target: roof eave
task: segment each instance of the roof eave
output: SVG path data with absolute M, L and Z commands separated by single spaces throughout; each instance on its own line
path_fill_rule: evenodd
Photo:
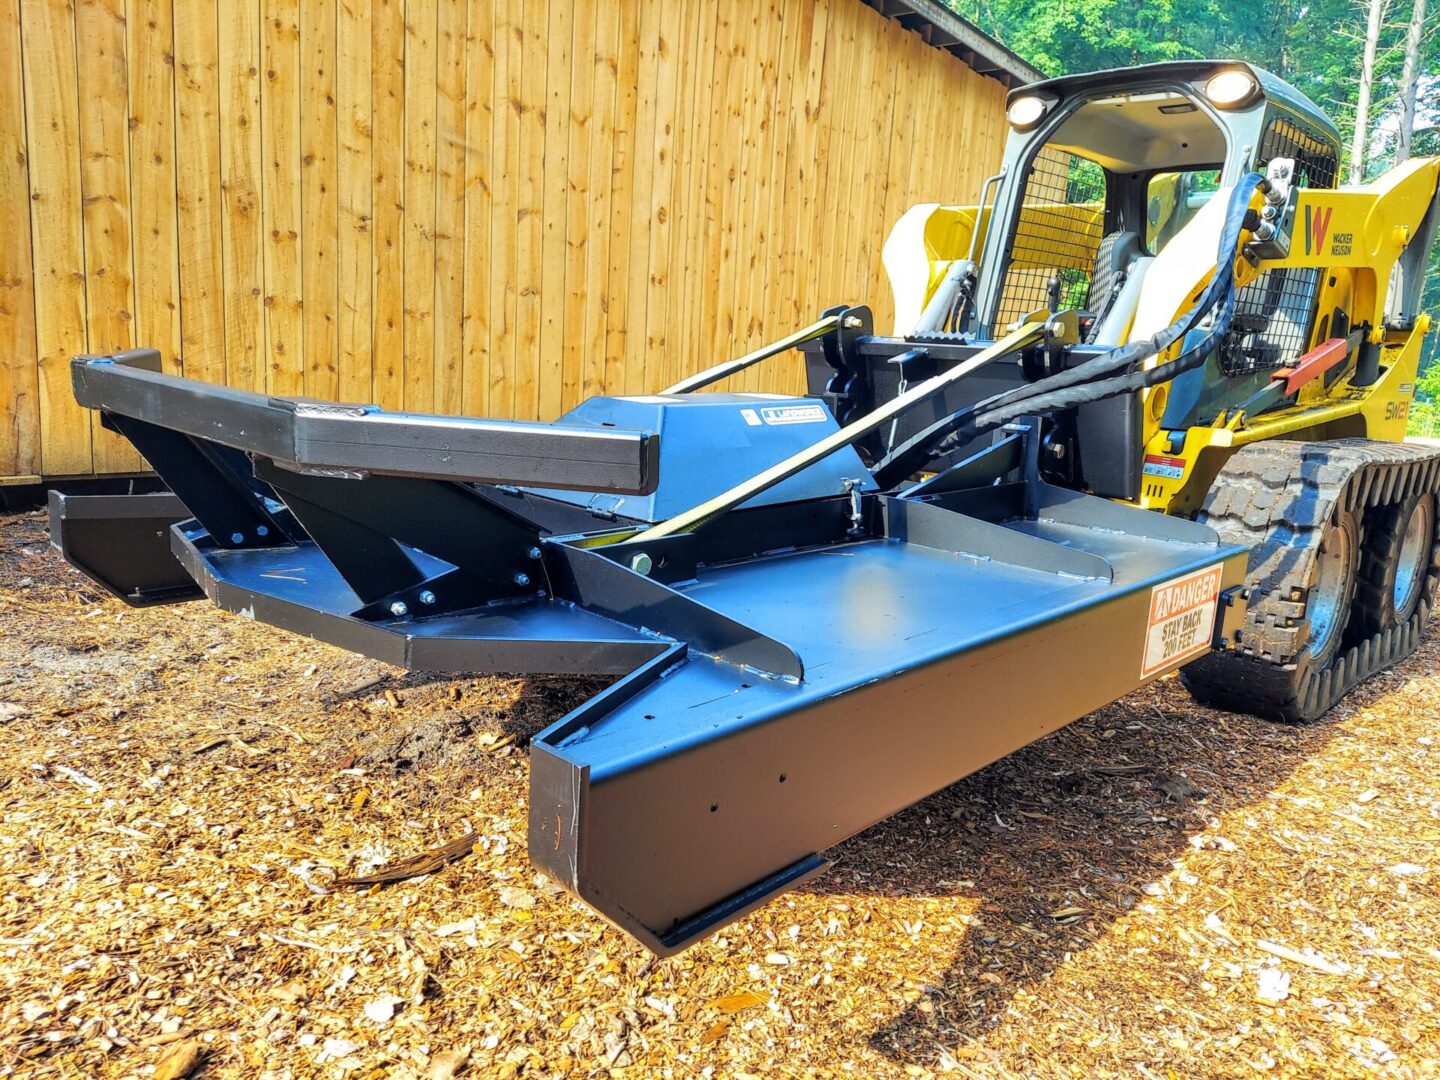
M 866 4 L 921 36 L 931 46 L 956 56 L 978 73 L 995 79 L 1008 89 L 1045 79 L 1044 74 L 970 22 L 935 0 L 861 0 Z

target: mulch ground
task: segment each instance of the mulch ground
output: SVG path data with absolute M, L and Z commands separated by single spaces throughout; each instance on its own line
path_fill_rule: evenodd
M 978 773 L 838 847 L 831 872 L 675 959 L 658 962 L 534 872 L 525 855 L 526 740 L 602 684 L 559 678 L 450 678 L 406 673 L 197 604 L 138 611 L 108 599 L 49 552 L 40 516 L 0 517 L 0 1075 L 35 1076 L 927 1076 L 1035 1076 L 1440 1075 L 1440 744 L 1440 650 L 1432 636 L 1410 660 L 1366 685 L 1316 726 L 1288 727 L 1196 707 L 1173 677 L 1145 689 Z M 464 855 L 397 885 L 341 885 L 455 841 Z

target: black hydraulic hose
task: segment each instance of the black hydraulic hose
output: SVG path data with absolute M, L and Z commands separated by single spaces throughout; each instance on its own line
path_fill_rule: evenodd
M 1173 324 L 1146 340 L 1125 345 L 1075 367 L 974 403 L 934 423 L 892 451 L 872 470 L 880 487 L 890 487 L 922 468 L 927 461 L 957 448 L 977 436 L 1024 415 L 1059 410 L 1165 382 L 1199 365 L 1229 327 L 1233 314 L 1234 258 L 1251 196 L 1264 179 L 1251 172 L 1240 179 L 1231 196 L 1217 254 L 1216 271 L 1194 306 Z M 1220 308 L 1205 339 L 1176 360 L 1147 370 L 1129 371 L 1133 366 L 1170 347 L 1219 304 Z M 1118 372 L 1129 372 L 1118 378 L 1106 378 Z
M 991 431 L 1023 416 L 1063 410 L 1152 387 L 1201 366 L 1228 330 L 1234 314 L 1235 295 L 1233 290 L 1221 297 L 1212 327 L 1201 341 L 1173 361 L 1037 396 L 999 409 L 990 410 L 950 434 L 936 447 L 939 454 L 957 448 L 977 436 Z
M 1202 303 L 1215 313 L 1206 335 L 1173 361 L 1106 379 L 1093 379 L 1077 385 L 1055 387 L 1056 376 L 1030 385 L 1032 392 L 1017 401 L 995 404 L 975 413 L 973 421 L 958 428 L 938 444 L 940 454 L 952 450 L 972 438 L 1029 414 L 1055 411 L 1158 385 L 1201 365 L 1229 329 L 1235 309 L 1234 257 L 1250 196 L 1261 177 L 1249 173 L 1235 189 L 1227 215 L 1217 259 L 1216 272 L 1200 303 L 1184 317 L 1149 340 L 1147 356 L 1163 350 L 1195 326 Z M 1089 362 L 1073 370 L 1080 371 L 1091 366 Z M 1113 372 L 1119 365 L 1109 364 Z

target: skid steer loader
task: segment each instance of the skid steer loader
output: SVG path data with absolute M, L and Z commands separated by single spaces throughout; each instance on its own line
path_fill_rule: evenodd
M 1011 93 L 1005 163 L 972 206 L 917 206 L 898 223 L 883 253 L 895 293 L 896 326 L 882 335 L 864 306 L 836 306 L 801 331 L 648 396 L 593 398 L 551 424 L 415 415 L 251 393 L 162 374 L 150 350 L 75 359 L 74 393 L 144 454 L 173 495 L 52 499 L 52 539 L 73 564 L 133 605 L 207 597 L 222 608 L 403 666 L 442 672 L 604 672 L 617 680 L 531 741 L 530 857 L 656 954 L 674 953 L 824 869 L 826 849 L 887 815 L 1156 678 L 1176 670 L 1201 702 L 1294 722 L 1317 718 L 1361 679 L 1414 650 L 1436 595 L 1440 451 L 1401 443 L 1428 317 L 1418 310 L 1423 271 L 1440 217 L 1440 160 L 1411 160 L 1368 186 L 1337 188 L 1339 141 L 1333 124 L 1293 87 L 1242 62 L 1171 63 L 1049 80 Z M 715 392 L 724 377 L 783 354 L 806 365 L 810 397 Z

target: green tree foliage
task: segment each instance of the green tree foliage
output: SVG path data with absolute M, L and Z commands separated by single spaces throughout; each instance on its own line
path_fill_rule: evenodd
M 1356 0 L 1104 0 L 942 0 L 952 8 L 1047 74 L 1055 75 L 1187 58 L 1231 58 L 1251 61 L 1283 77 L 1313 99 L 1336 123 L 1347 146 L 1353 123 L 1366 11 Z M 1390 0 L 1376 66 L 1369 175 L 1373 177 L 1392 165 L 1405 27 L 1411 15 L 1411 0 Z M 1440 2 L 1430 0 L 1431 28 L 1424 36 L 1418 116 L 1411 152 L 1418 156 L 1440 155 L 1440 30 Z M 1424 293 L 1424 308 L 1436 317 L 1437 328 L 1425 342 L 1417 417 L 1429 417 L 1440 436 L 1440 244 L 1436 244 Z
M 1053 75 L 1185 58 L 1234 58 L 1252 61 L 1286 78 L 1314 99 L 1345 130 L 1353 119 L 1364 10 L 1353 0 L 1138 0 L 948 0 L 947 4 L 1046 73 Z M 1404 0 L 1392 0 L 1377 64 L 1377 116 L 1392 108 L 1402 62 L 1401 46 L 1410 4 Z M 1440 71 L 1440 39 L 1430 33 L 1420 71 Z

